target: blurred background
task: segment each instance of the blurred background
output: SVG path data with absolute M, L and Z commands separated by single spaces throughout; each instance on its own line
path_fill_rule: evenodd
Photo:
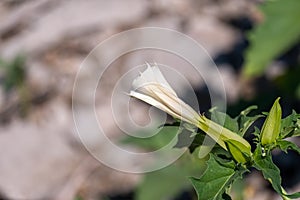
M 183 164 L 188 156 L 183 156 L 177 163 L 160 171 L 139 175 L 119 172 L 105 166 L 93 158 L 84 148 L 77 137 L 72 116 L 72 90 L 76 74 L 82 62 L 92 49 L 102 41 L 115 34 L 132 28 L 150 26 L 169 28 L 186 34 L 201 44 L 213 58 L 223 78 L 228 103 L 227 112 L 234 117 L 243 109 L 251 105 L 258 105 L 258 112 L 268 111 L 277 96 L 282 96 L 281 103 L 283 110 L 283 116 L 287 116 L 293 109 L 300 113 L 300 45 L 299 41 L 300 31 L 300 1 L 292 0 L 263 1 L 259 0 L 122 0 L 0 0 L 0 199 L 59 199 L 66 200 L 135 199 L 139 200 L 164 199 L 196 199 L 195 194 L 183 171 L 200 173 L 203 169 L 203 163 L 195 170 Z M 233 187 L 234 199 L 256 200 L 280 199 L 272 191 L 268 183 L 264 181 L 260 174 L 255 172 Z M 274 151 L 274 161 L 281 170 L 284 186 L 290 191 L 300 191 L 299 155 L 290 152 L 286 155 Z M 129 56 L 118 60 L 111 69 L 106 72 L 103 84 L 106 91 L 111 91 L 116 80 L 122 76 L 122 66 L 145 62 L 143 57 L 138 60 Z M 201 112 L 207 111 L 210 107 L 209 95 L 205 84 L 196 80 L 191 75 L 186 77 L 190 80 L 198 96 Z M 98 92 L 96 110 L 104 116 L 110 108 L 100 103 L 110 101 L 105 93 Z M 121 134 L 110 116 L 103 122 L 111 137 L 118 138 Z M 146 148 L 156 146 L 158 142 L 154 140 L 146 143 L 128 142 Z M 169 64 L 178 65 L 178 61 L 169 56 L 165 62 Z M 90 72 L 79 81 L 88 82 Z M 138 110 L 136 116 L 143 118 L 142 112 Z M 123 162 L 131 162 L 125 158 L 119 159 Z M 165 61 L 156 59 L 159 64 Z M 101 151 L 109 151 L 102 147 Z M 262 125 L 259 120 L 256 125 Z M 295 142 L 300 144 L 296 137 Z

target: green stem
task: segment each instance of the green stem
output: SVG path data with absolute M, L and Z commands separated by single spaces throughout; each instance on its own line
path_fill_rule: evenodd
M 286 195 L 282 195 L 283 200 L 292 200 L 290 198 L 285 196 Z M 283 194 L 287 194 L 287 193 L 283 187 L 281 187 Z

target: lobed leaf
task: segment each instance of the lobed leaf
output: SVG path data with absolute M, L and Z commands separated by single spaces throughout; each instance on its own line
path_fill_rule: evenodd
M 298 198 L 300 197 L 300 193 L 288 194 L 284 191 L 281 185 L 281 181 L 280 171 L 278 167 L 273 163 L 271 153 L 269 152 L 265 155 L 262 154 L 263 150 L 261 146 L 259 144 L 254 153 L 254 167 L 262 172 L 264 178 L 270 182 L 273 188 L 276 192 L 282 196 L 284 196 L 290 198 Z
M 226 188 L 231 184 L 235 174 L 235 170 L 234 168 L 235 166 L 233 161 L 229 162 L 226 166 L 222 165 L 217 161 L 215 156 L 212 154 L 210 154 L 210 158 L 207 162 L 207 168 L 202 177 L 198 179 L 199 178 L 190 178 L 191 181 L 197 193 L 198 197 L 199 200 L 219 200 L 223 199 L 222 197 L 225 192 Z
M 293 110 L 292 114 L 291 114 L 285 118 L 281 120 L 281 127 L 280 138 L 285 139 L 283 138 L 299 136 L 300 134 L 300 115 L 298 114 Z
M 252 105 L 240 112 L 240 114 L 236 117 L 236 121 L 237 119 L 239 125 L 239 129 L 238 134 L 242 136 L 246 135 L 245 134 L 254 122 L 261 117 L 262 117 L 262 115 L 248 116 L 251 111 L 257 110 L 258 107 L 256 105 Z
M 278 141 L 277 140 L 277 145 L 280 149 L 286 153 L 287 153 L 287 150 L 291 150 L 296 151 L 299 155 L 300 153 L 300 148 L 294 143 L 290 141 L 282 140 Z
M 254 153 L 254 167 L 262 172 L 265 179 L 269 181 L 272 185 L 274 189 L 277 193 L 282 194 L 281 181 L 280 171 L 278 167 L 273 163 L 272 158 L 270 152 L 265 156 L 262 155 L 262 147 L 259 146 L 259 144 Z

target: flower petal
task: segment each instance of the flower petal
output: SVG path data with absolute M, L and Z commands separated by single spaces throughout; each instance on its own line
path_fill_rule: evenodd
M 146 63 L 147 65 L 147 69 L 143 72 L 140 75 L 140 76 L 135 79 L 132 84 L 134 90 L 138 90 L 140 88 L 152 83 L 156 83 L 163 86 L 169 90 L 169 91 L 175 95 L 176 95 L 175 91 L 174 91 L 166 80 L 161 72 L 157 66 L 150 66 L 150 64 Z
M 132 91 L 130 92 L 130 96 L 134 97 L 143 101 L 151 105 L 156 107 L 156 108 L 160 109 L 165 112 L 174 117 L 178 119 L 181 119 L 181 116 L 177 114 L 171 110 L 166 106 L 155 99 L 149 96 L 138 92 Z

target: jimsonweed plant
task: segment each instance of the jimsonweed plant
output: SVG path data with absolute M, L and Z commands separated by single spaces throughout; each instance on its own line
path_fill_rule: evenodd
M 300 136 L 300 115 L 293 111 L 290 115 L 283 119 L 279 98 L 276 99 L 273 105 L 268 113 L 253 116 L 249 116 L 249 113 L 258 107 L 252 106 L 242 111 L 237 117 L 233 118 L 224 113 L 218 111 L 214 108 L 210 110 L 209 116 L 201 115 L 179 98 L 176 93 L 170 86 L 157 66 L 151 66 L 147 64 L 148 68 L 135 79 L 133 83 L 133 89 L 130 93 L 130 95 L 162 110 L 178 120 L 170 126 L 179 126 L 177 122 L 179 120 L 186 124 L 184 132 L 189 132 L 193 142 L 187 146 L 191 154 L 197 156 L 197 152 L 203 144 L 206 134 L 217 143 L 212 147 L 206 162 L 207 167 L 201 177 L 191 177 L 189 178 L 196 191 L 199 200 L 212 200 L 231 199 L 230 194 L 230 190 L 233 183 L 239 179 L 243 178 L 246 173 L 249 173 L 251 168 L 255 168 L 261 172 L 266 180 L 269 181 L 274 189 L 284 200 L 300 198 L 300 192 L 289 194 L 285 191 L 281 185 L 280 169 L 273 163 L 271 152 L 277 148 L 287 153 L 287 150 L 293 150 L 300 153 L 300 148 L 290 140 L 286 140 L 287 138 Z M 253 143 L 252 149 L 248 141 L 244 139 L 246 133 L 256 120 L 265 117 L 266 118 L 261 129 L 255 127 Z M 177 133 L 179 138 L 182 133 Z M 197 128 L 190 128 L 191 125 Z

